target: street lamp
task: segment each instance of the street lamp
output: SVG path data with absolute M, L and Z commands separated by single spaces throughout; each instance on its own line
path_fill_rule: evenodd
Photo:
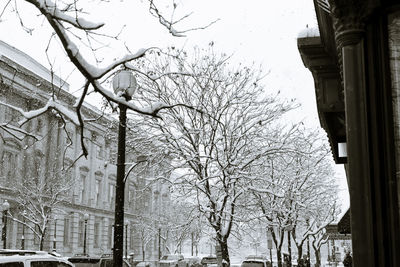
M 56 251 L 56 241 L 57 225 L 57 216 L 55 213 L 54 218 L 54 229 L 53 244 L 53 251 Z
M 124 211 L 124 191 L 125 185 L 124 181 L 125 173 L 125 156 L 126 122 L 126 114 L 127 108 L 124 104 L 119 104 L 119 108 L 120 112 L 119 117 L 118 142 L 117 171 L 115 201 L 114 237 L 113 262 L 115 267 L 123 266 L 123 243 Z M 121 70 L 113 77 L 113 88 L 116 95 L 124 97 L 126 101 L 130 100 L 137 86 L 136 80 L 133 74 L 129 71 L 125 70 Z
M 3 226 L 2 231 L 3 249 L 6 249 L 7 233 L 7 213 L 10 207 L 10 205 L 7 200 L 5 200 L 2 205 L 3 216 L 2 217 Z
M 89 218 L 89 214 L 85 213 L 84 216 L 84 232 L 83 247 L 83 254 L 86 255 L 86 247 L 87 231 L 87 223 Z
M 22 230 L 21 243 L 21 250 L 24 250 L 25 248 L 25 229 L 26 217 L 25 219 L 26 214 L 25 209 L 22 214 L 23 218 Z

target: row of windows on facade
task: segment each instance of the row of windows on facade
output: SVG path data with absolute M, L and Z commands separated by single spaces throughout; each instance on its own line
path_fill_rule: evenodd
M 93 231 L 91 231 L 90 227 L 85 226 L 85 221 L 82 219 L 79 220 L 78 225 L 78 246 L 82 247 L 84 242 L 85 228 L 87 232 L 86 235 L 93 237 L 93 248 L 99 248 L 103 245 L 103 241 L 107 241 L 107 248 L 109 249 L 113 247 L 113 240 L 114 236 L 113 227 L 113 223 L 111 220 L 107 227 L 100 222 L 101 218 L 96 217 L 95 221 L 93 225 Z M 63 243 L 64 247 L 68 248 L 72 246 L 73 236 L 73 224 L 70 217 L 64 218 Z M 130 249 L 134 249 L 135 232 L 133 226 L 129 231 L 127 238 L 128 244 Z M 103 240 L 103 238 L 107 238 L 107 240 Z
M 18 166 L 18 155 L 8 150 L 3 150 L 2 157 L 0 164 L 0 170 L 1 186 L 7 187 L 9 185 L 15 183 L 15 178 L 19 169 Z M 114 203 L 115 199 L 115 179 L 108 179 L 107 199 L 103 199 L 102 195 L 104 183 L 102 174 L 97 174 L 95 180 L 94 194 L 91 201 L 97 206 L 102 205 L 102 201 L 107 201 L 110 203 Z M 75 194 L 71 194 L 75 201 L 82 204 L 87 204 L 90 199 L 88 193 L 92 190 L 88 190 L 88 186 L 90 186 L 90 181 L 88 181 L 88 172 L 84 171 L 81 171 L 77 180 L 75 187 Z M 128 202 L 134 202 L 136 197 L 138 197 L 139 202 L 143 202 L 143 198 L 137 195 L 134 185 L 129 185 L 127 198 Z M 36 161 L 34 159 L 34 166 L 31 173 L 35 177 L 39 177 L 42 164 L 42 159 L 39 155 Z M 70 168 L 66 176 L 71 178 L 72 174 L 72 168 Z M 148 207 L 148 201 L 144 201 L 143 206 Z
M 88 173 L 81 172 L 76 179 L 77 181 L 74 190 L 71 190 L 71 196 L 74 202 L 77 202 L 83 204 L 93 204 L 97 206 L 102 205 L 102 201 L 107 201 L 110 203 L 114 203 L 115 197 L 115 181 L 109 179 L 107 184 L 102 180 L 102 175 L 96 175 L 95 184 L 95 191 L 93 196 L 87 195 L 87 193 L 93 190 L 87 190 L 90 182 L 88 178 L 87 180 Z M 0 164 L 0 185 L 6 186 L 12 184 L 14 181 L 14 177 L 20 177 L 19 172 L 22 168 L 21 163 L 21 159 L 22 155 L 21 150 L 17 142 L 13 142 L 16 144 L 12 146 L 6 143 L 0 148 L 2 152 Z M 29 173 L 34 177 L 38 177 L 46 175 L 42 172 L 46 169 L 41 167 L 46 165 L 44 154 L 40 150 L 36 150 L 32 156 L 32 166 Z M 37 118 L 31 122 L 31 126 L 37 130 L 35 131 L 41 134 L 46 127 L 43 119 Z M 5 107 L 6 114 L 3 119 L 6 121 L 16 121 L 19 113 Z M 102 159 L 104 156 L 104 147 L 98 143 L 91 142 L 95 150 L 96 157 Z M 135 196 L 135 188 L 132 186 L 128 186 L 128 201 L 133 203 Z M 67 129 L 68 137 L 66 133 L 64 137 L 74 139 L 74 132 L 73 125 L 68 125 Z M 65 174 L 65 177 L 72 177 L 72 172 L 73 168 L 69 168 L 69 172 Z M 140 206 L 149 207 L 148 202 L 146 201 Z M 139 202 L 144 202 L 139 198 Z M 101 193 L 105 191 L 106 195 Z M 106 196 L 101 199 L 102 195 Z M 104 188 L 106 185 L 108 189 Z
M 58 126 L 59 121 L 48 122 L 51 125 L 46 125 L 46 120 L 41 117 L 34 119 L 29 123 L 27 127 L 30 128 L 30 132 L 36 135 L 44 136 L 48 130 L 53 127 Z M 104 141 L 103 143 L 98 139 L 96 138 L 97 134 L 93 132 L 91 138 L 84 138 L 85 144 L 88 147 L 90 147 L 89 142 L 93 147 L 93 153 L 97 159 L 106 159 L 105 146 Z M 0 116 L 0 121 L 16 126 L 21 117 L 20 113 L 8 107 L 3 107 L 4 111 L 4 116 L 2 119 Z M 80 138 L 80 134 L 77 132 L 76 127 L 70 124 L 67 124 L 66 129 L 64 133 L 65 140 L 65 144 L 69 144 L 75 140 L 75 137 Z
M 105 224 L 103 219 L 99 217 L 96 217 L 92 228 L 88 221 L 85 227 L 85 221 L 81 218 L 76 226 L 74 225 L 72 216 L 67 216 L 62 220 L 64 225 L 55 226 L 55 228 L 48 232 L 45 238 L 48 242 L 54 241 L 54 238 L 59 241 L 62 237 L 62 243 L 65 250 L 72 249 L 74 240 L 77 240 L 77 246 L 82 248 L 84 243 L 85 229 L 86 231 L 86 238 L 87 245 L 92 244 L 93 248 L 102 248 L 106 243 L 106 248 L 109 249 L 113 247 L 113 222 L 111 219 L 108 225 Z M 18 232 L 16 238 L 17 243 L 21 242 L 23 235 L 24 237 L 26 249 L 33 245 L 33 247 L 38 247 L 40 243 L 39 237 L 30 232 L 28 228 L 22 224 L 18 224 Z M 127 240 L 129 249 L 134 249 L 134 244 L 139 241 L 133 227 L 129 228 L 126 228 Z M 7 223 L 8 226 L 7 237 L 13 236 L 13 224 L 16 223 L 10 220 Z M 54 234 L 54 229 L 61 226 L 62 231 L 57 231 L 55 237 Z M 9 238 L 8 245 L 12 247 L 12 238 Z M 75 226 L 78 228 L 74 231 Z M 90 243 L 87 241 L 92 240 Z

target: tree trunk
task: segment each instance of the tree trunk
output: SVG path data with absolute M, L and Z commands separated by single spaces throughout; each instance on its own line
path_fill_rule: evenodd
M 291 245 L 291 240 L 290 231 L 287 231 L 288 245 L 287 243 L 288 247 L 288 261 L 289 267 L 293 266 L 292 265 L 292 260 Z M 286 267 L 288 267 L 287 265 Z
M 297 261 L 299 267 L 300 263 L 300 262 L 303 257 L 303 253 L 302 248 L 303 243 L 302 242 L 300 246 L 297 246 L 298 253 L 298 257 Z
M 315 267 L 320 267 L 321 265 L 321 256 L 320 249 L 318 249 L 314 251 L 315 253 L 316 263 Z
M 277 255 L 278 267 L 282 267 L 282 262 L 281 249 L 279 248 L 277 248 Z
M 271 233 L 273 241 L 275 245 L 277 252 L 276 250 L 277 255 L 278 267 L 282 267 L 282 256 L 281 252 L 282 248 L 282 242 L 284 237 L 283 233 L 285 232 L 281 231 L 281 235 L 279 243 L 277 237 L 272 227 L 270 227 L 269 230 Z
M 43 250 L 44 242 L 44 236 L 41 236 L 39 242 L 39 250 L 42 251 Z
M 217 255 L 218 264 L 223 267 L 229 267 L 230 265 L 229 253 L 228 248 L 227 239 L 222 237 L 221 238 L 217 238 L 217 241 L 219 246 L 217 246 L 216 257 Z M 219 258 L 221 259 L 218 259 Z

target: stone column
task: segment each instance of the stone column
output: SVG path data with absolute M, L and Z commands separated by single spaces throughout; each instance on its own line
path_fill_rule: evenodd
M 369 12 L 368 1 L 356 0 L 336 0 L 330 1 L 336 41 L 338 52 L 344 91 L 346 120 L 346 128 L 347 150 L 348 155 L 347 162 L 348 184 L 350 196 L 351 226 L 351 231 L 353 242 L 353 266 L 375 266 L 374 222 L 372 196 L 371 171 L 373 167 L 370 158 L 371 151 L 369 146 L 370 138 L 368 134 L 368 96 L 366 83 L 365 64 L 364 38 L 365 28 L 364 22 Z

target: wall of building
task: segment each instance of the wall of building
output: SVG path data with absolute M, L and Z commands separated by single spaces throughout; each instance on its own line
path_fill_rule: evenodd
M 52 85 L 33 70 L 32 65 L 35 61 L 29 58 L 31 68 L 28 70 L 15 61 L 5 53 L 0 53 L 0 204 L 7 200 L 10 204 L 7 226 L 7 248 L 21 248 L 23 243 L 25 249 L 38 249 L 37 239 L 27 225 L 11 219 L 11 213 L 14 218 L 22 220 L 21 214 L 25 210 L 18 204 L 18 198 L 13 187 L 26 179 L 45 179 L 51 175 L 72 181 L 61 202 L 53 210 L 49 219 L 48 228 L 44 244 L 44 250 L 55 250 L 63 255 L 68 256 L 83 252 L 83 238 L 86 227 L 87 240 L 86 252 L 91 255 L 98 255 L 112 252 L 116 170 L 115 160 L 116 140 L 109 137 L 107 126 L 116 122 L 112 117 L 102 116 L 102 112 L 89 105 L 85 105 L 83 112 L 85 118 L 101 118 L 86 124 L 83 135 L 89 154 L 87 158 L 81 156 L 82 150 L 80 143 L 82 131 L 70 122 L 61 120 L 57 114 L 49 112 L 26 123 L 22 129 L 36 136 L 38 140 L 28 137 L 18 139 L 19 133 L 10 131 L 10 125 L 17 126 L 18 112 L 7 105 L 17 106 L 26 111 L 43 106 L 52 91 Z M 126 221 L 125 235 L 127 254 L 140 254 L 141 246 L 135 224 L 153 212 L 159 215 L 162 210 L 157 208 L 162 204 L 162 198 L 154 198 L 158 195 L 167 196 L 163 201 L 168 201 L 169 195 L 156 186 L 154 193 L 152 186 L 147 190 L 145 196 L 140 196 L 141 201 L 138 201 L 138 195 L 147 184 L 138 182 L 138 178 L 133 171 L 128 179 L 126 189 L 125 217 Z M 61 88 L 56 88 L 57 97 L 70 107 L 76 98 Z M 155 235 L 152 241 L 146 247 L 146 258 L 157 257 L 158 249 Z M 88 214 L 89 218 L 85 227 L 84 214 Z M 30 57 L 21 52 L 19 56 Z M 137 155 L 128 155 L 128 160 Z M 0 46 L 8 46 L 1 42 Z

